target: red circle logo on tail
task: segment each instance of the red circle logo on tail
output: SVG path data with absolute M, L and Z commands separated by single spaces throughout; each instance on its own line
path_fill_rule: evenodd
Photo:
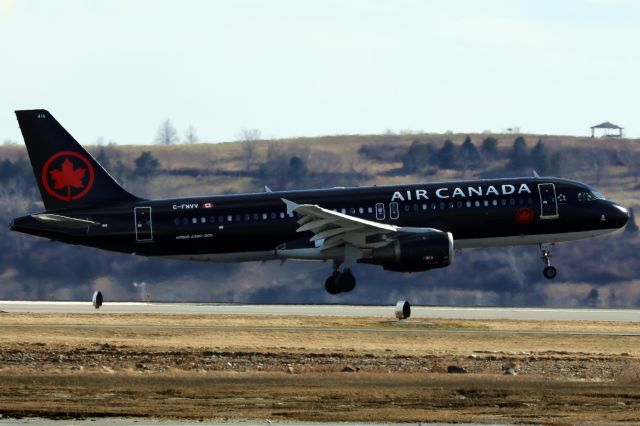
M 515 217 L 517 222 L 521 224 L 527 224 L 533 222 L 535 215 L 532 209 L 531 209 L 527 207 L 519 208 L 516 212 L 516 216 Z
M 43 166 L 42 173 L 42 180 L 43 186 L 47 193 L 56 198 L 68 202 L 80 199 L 86 195 L 94 184 L 94 170 L 92 164 L 84 155 L 71 151 L 62 151 L 50 157 Z

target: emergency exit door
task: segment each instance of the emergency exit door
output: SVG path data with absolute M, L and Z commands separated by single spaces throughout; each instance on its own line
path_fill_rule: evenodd
M 135 228 L 136 242 L 147 242 L 153 240 L 153 232 L 152 228 L 151 207 L 134 207 Z

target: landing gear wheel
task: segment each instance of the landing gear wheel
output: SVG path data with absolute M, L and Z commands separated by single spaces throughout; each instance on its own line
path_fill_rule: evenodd
M 333 295 L 339 294 L 341 292 L 340 279 L 341 274 L 340 273 L 336 271 L 330 276 L 326 279 L 325 284 L 325 288 L 327 292 Z
M 355 288 L 356 284 L 356 280 L 354 276 L 350 270 L 346 269 L 340 276 L 338 280 L 340 288 L 342 292 L 350 292 Z
M 551 266 L 548 266 L 544 268 L 543 273 L 546 279 L 552 279 L 556 277 L 557 273 L 557 271 L 555 267 Z
M 542 262 L 546 265 L 543 271 L 544 277 L 548 279 L 552 279 L 556 277 L 557 271 L 555 267 L 551 266 L 551 249 L 554 244 L 541 244 L 540 246 L 541 258 Z

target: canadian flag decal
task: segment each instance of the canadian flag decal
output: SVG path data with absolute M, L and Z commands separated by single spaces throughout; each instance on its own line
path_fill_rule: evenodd
M 213 208 L 213 203 L 207 202 L 209 203 L 203 203 L 202 206 L 204 208 Z

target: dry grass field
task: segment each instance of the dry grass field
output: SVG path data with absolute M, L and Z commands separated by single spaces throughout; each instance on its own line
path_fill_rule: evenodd
M 224 420 L 450 422 L 565 424 L 631 424 L 640 418 L 640 324 L 626 322 L 467 320 L 415 320 L 400 322 L 373 318 L 131 314 L 106 314 L 99 311 L 91 314 L 0 314 L 0 415 L 20 417 L 79 418 L 94 416 L 132 416 Z

